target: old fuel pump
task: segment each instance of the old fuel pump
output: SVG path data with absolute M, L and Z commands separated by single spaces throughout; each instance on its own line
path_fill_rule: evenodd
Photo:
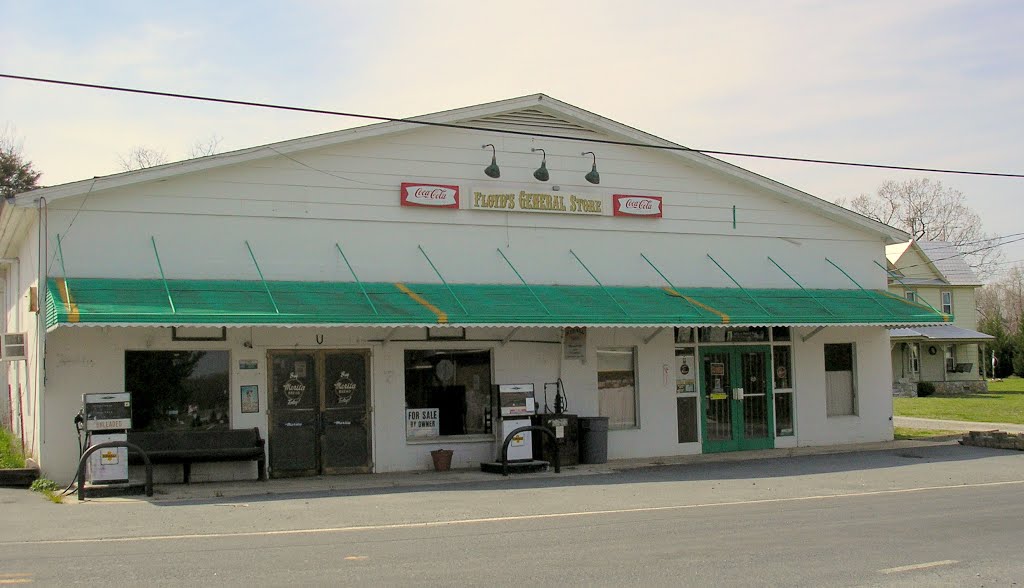
M 131 394 L 127 392 L 118 393 L 97 393 L 83 394 L 84 427 L 87 437 L 85 444 L 87 448 L 100 443 L 127 440 L 127 431 L 132 427 L 131 416 Z M 126 447 L 111 447 L 98 450 L 89 457 L 86 481 L 93 484 L 123 484 L 128 482 L 128 459 Z
M 502 442 L 506 439 L 509 433 L 517 428 L 531 425 L 531 416 L 536 414 L 534 384 L 500 384 L 498 388 L 499 403 L 502 426 Z M 516 434 L 508 448 L 507 456 L 509 461 L 531 461 L 533 457 L 532 431 L 524 431 Z

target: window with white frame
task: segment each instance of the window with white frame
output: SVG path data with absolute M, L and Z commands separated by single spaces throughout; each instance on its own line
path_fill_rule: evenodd
M 911 290 L 907 290 L 905 293 L 905 299 L 911 302 L 916 302 L 916 292 Z
M 920 347 L 918 343 L 908 343 L 908 356 L 909 369 L 912 374 L 920 374 Z
M 853 343 L 844 343 L 840 344 L 824 344 L 826 391 L 826 413 L 828 417 L 850 415 L 856 414 L 856 384 L 854 375 L 855 369 L 855 352 Z
M 636 371 L 636 355 L 635 348 L 606 348 L 597 350 L 597 367 L 599 402 L 599 416 L 609 417 L 609 429 L 632 428 L 638 426 L 637 416 Z
M 941 291 L 941 311 L 945 314 L 953 314 L 953 299 L 951 291 Z
M 775 433 L 777 437 L 794 435 L 793 390 L 792 348 L 789 344 L 777 345 L 772 346 L 773 386 L 773 394 L 775 425 Z M 777 336 L 776 327 L 773 331 L 773 340 L 778 341 L 789 341 L 788 336 L 784 339 Z M 788 327 L 784 327 L 786 330 L 788 335 Z
M 956 371 L 957 357 L 955 344 L 949 344 L 944 346 L 945 367 L 947 372 L 952 372 Z

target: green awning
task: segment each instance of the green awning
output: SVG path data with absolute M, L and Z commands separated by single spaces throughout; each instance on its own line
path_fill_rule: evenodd
M 48 280 L 47 327 L 59 325 L 214 325 L 218 326 L 277 325 L 416 326 L 446 324 L 461 326 L 590 326 L 827 325 L 923 325 L 950 322 L 953 318 L 884 291 L 772 289 L 620 287 L 501 284 L 437 284 L 207 280 L 167 280 L 73 278 Z

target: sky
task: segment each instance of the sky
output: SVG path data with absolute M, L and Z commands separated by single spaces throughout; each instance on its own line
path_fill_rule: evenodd
M 480 2 L 459 1 L 127 2 L 32 2 L 0 0 L 0 73 L 69 80 L 398 117 L 417 115 L 539 92 L 692 148 L 927 167 L 1024 173 L 1024 3 L 1015 0 L 829 1 L 552 1 Z M 79 89 L 0 79 L 0 125 L 13 129 L 46 186 L 120 171 L 119 158 L 138 145 L 160 150 L 172 161 L 186 158 L 192 144 L 218 137 L 221 152 L 361 125 L 364 121 Z M 991 235 L 1023 232 L 1024 179 L 974 177 L 852 168 L 722 157 L 735 164 L 830 201 L 873 192 L 883 181 L 930 177 L 963 192 Z M 1024 241 L 1004 247 L 1005 269 L 1024 257 Z

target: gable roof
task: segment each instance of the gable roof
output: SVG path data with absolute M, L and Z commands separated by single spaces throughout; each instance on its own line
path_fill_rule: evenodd
M 963 256 L 952 243 L 941 241 L 921 241 L 911 240 L 904 243 L 886 246 L 886 256 L 891 268 L 901 273 L 903 269 L 907 269 L 914 266 L 901 266 L 900 262 L 908 251 L 915 250 L 937 277 L 933 279 L 921 278 L 903 278 L 902 282 L 909 284 L 928 285 L 979 286 L 981 281 L 966 262 Z
M 808 208 L 836 222 L 875 234 L 893 244 L 909 238 L 905 232 L 750 171 L 585 110 L 542 94 L 525 96 L 393 121 L 368 125 L 147 168 L 88 179 L 40 189 L 18 195 L 13 203 L 18 207 L 30 206 L 42 196 L 51 201 L 171 177 L 373 137 L 407 131 L 419 125 L 455 127 L 532 136 L 550 136 L 569 137 L 584 142 L 626 142 L 658 147 L 668 147 L 667 153 L 771 192 L 782 200 Z
M 966 262 L 962 254 L 950 243 L 942 241 L 918 241 L 917 244 L 934 266 L 950 285 L 962 285 L 966 286 L 981 285 L 981 281 Z

